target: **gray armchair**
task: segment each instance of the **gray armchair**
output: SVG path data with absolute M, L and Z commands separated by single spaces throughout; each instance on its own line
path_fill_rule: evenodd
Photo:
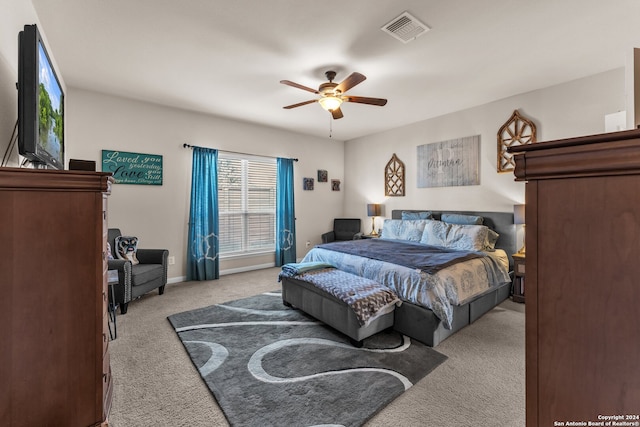
M 108 229 L 108 239 L 114 259 L 108 259 L 108 270 L 117 270 L 119 282 L 114 288 L 115 299 L 120 308 L 121 314 L 127 313 L 128 304 L 131 300 L 157 288 L 160 296 L 164 293 L 164 289 L 167 282 L 168 256 L 169 252 L 165 249 L 142 249 L 138 248 L 136 254 L 139 263 L 133 266 L 130 260 L 117 259 L 116 253 L 115 238 L 122 235 L 120 229 L 114 228 Z
M 361 227 L 361 220 L 358 218 L 335 218 L 334 223 L 333 230 L 321 235 L 322 241 L 323 243 L 327 243 L 335 241 L 353 240 L 356 239 L 361 238 L 362 234 L 360 231 Z

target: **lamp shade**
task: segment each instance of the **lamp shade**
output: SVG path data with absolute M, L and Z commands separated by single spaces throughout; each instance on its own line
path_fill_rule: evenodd
M 338 108 L 339 108 L 343 101 L 341 98 L 334 96 L 327 96 L 319 99 L 318 101 L 322 107 L 323 108 L 328 111 L 332 111 Z
M 379 204 L 367 204 L 367 214 L 369 217 L 380 216 L 381 214 L 381 205 Z
M 525 206 L 524 204 L 520 204 L 518 205 L 514 205 L 514 224 L 518 225 L 525 224 L 526 224 L 525 217 Z

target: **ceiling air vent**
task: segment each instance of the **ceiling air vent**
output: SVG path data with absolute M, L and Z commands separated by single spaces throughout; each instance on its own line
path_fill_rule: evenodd
M 406 44 L 411 41 L 430 30 L 430 28 L 426 25 L 407 12 L 405 12 L 400 15 L 388 23 L 384 25 L 381 29 L 395 38 Z

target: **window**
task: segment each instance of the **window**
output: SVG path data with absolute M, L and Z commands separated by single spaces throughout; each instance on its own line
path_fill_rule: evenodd
M 240 155 L 220 152 L 218 161 L 219 244 L 221 256 L 232 256 L 263 252 L 275 251 L 276 163 L 275 159 Z

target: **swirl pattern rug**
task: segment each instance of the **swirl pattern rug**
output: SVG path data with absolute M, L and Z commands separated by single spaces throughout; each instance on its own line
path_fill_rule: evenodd
M 280 292 L 273 292 L 172 315 L 168 317 L 195 366 L 232 426 L 360 426 L 402 393 L 446 360 L 445 356 L 417 341 L 388 330 L 366 339 L 362 348 L 354 348 L 347 337 L 300 311 L 283 306 Z

